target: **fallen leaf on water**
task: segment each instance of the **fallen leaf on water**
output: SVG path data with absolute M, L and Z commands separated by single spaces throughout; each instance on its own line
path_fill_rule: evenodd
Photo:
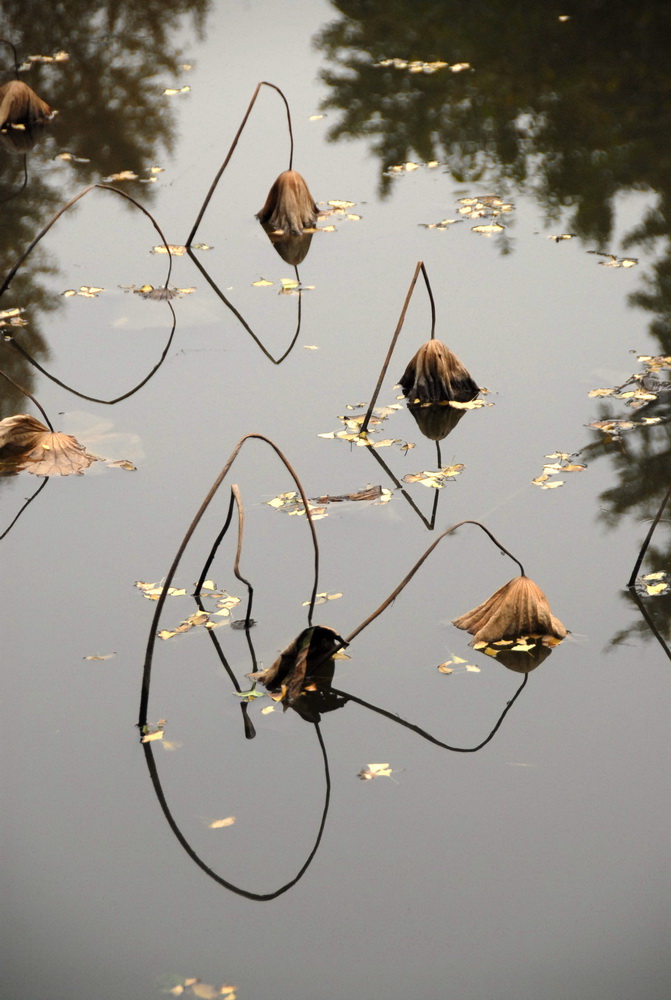
M 165 95 L 171 96 L 188 92 L 192 89 L 189 85 L 185 85 L 180 88 L 167 88 L 162 92 L 164 96 Z
M 248 701 L 265 697 L 264 693 L 257 690 L 254 687 L 246 691 L 237 691 L 233 692 L 234 695 Z
M 425 471 L 415 474 L 408 474 L 403 477 L 403 481 L 410 483 L 419 483 L 425 486 L 437 489 L 443 488 L 445 482 L 453 479 L 462 472 L 465 466 L 461 464 L 451 466 L 435 471 Z
M 103 183 L 109 183 L 115 181 L 138 180 L 138 175 L 131 170 L 125 170 L 109 175 L 103 179 Z
M 381 776 L 386 776 L 391 777 L 392 771 L 389 763 L 370 763 L 356 775 L 363 780 L 369 780 Z
M 113 652 L 113 653 L 101 655 L 102 654 L 97 654 L 85 656 L 83 659 L 87 661 L 105 661 L 111 659 L 117 654 Z
M 217 989 L 212 985 L 198 982 L 191 987 L 191 991 L 194 996 L 201 998 L 201 1000 L 217 1000 L 219 993 Z
M 218 829 L 227 827 L 232 825 L 236 822 L 236 818 L 233 815 L 223 819 L 216 820 L 208 824 L 210 829 Z
M 117 460 L 113 461 L 109 461 L 106 463 L 108 467 L 113 468 L 119 468 L 123 469 L 127 471 L 137 471 L 137 467 L 133 463 L 128 460 Z
M 261 714 L 267 715 L 275 711 L 275 706 L 273 705 L 271 706 L 267 706 L 262 709 L 261 710 Z
M 27 414 L 20 414 L 5 418 L 0 421 L 0 471 L 15 472 L 25 471 L 38 476 L 63 476 L 75 474 L 82 474 L 83 470 L 99 459 L 90 453 L 72 436 L 50 430 L 34 417 Z
M 316 596 L 315 604 L 321 604 L 326 603 L 327 600 L 333 600 L 338 599 L 344 595 L 341 593 L 335 593 L 331 594 L 325 592 L 314 595 Z M 302 606 L 308 606 L 311 602 L 307 601 L 303 602 Z
M 91 161 L 88 158 L 78 157 L 71 153 L 66 151 L 60 153 L 55 155 L 53 159 L 60 160 L 67 162 L 88 163 Z
M 489 235 L 503 231 L 505 227 L 497 223 L 492 223 L 488 224 L 485 224 L 472 227 L 472 232 Z
M 272 286 L 275 282 L 262 278 L 252 283 L 253 287 L 263 287 Z

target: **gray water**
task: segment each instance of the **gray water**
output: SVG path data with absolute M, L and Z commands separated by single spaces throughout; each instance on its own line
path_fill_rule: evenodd
M 236 985 L 239 1000 L 378 998 L 663 1000 L 671 988 L 669 957 L 669 596 L 640 598 L 657 638 L 626 585 L 669 484 L 668 398 L 663 391 L 640 410 L 589 391 L 620 386 L 643 369 L 638 356 L 670 355 L 667 10 L 663 3 L 577 5 L 563 22 L 550 4 L 350 3 L 68 3 L 46 24 L 37 4 L 2 3 L 0 25 L 21 56 L 68 51 L 69 62 L 35 65 L 20 76 L 60 112 L 26 155 L 0 148 L 2 274 L 6 273 L 59 208 L 84 187 L 127 169 L 139 179 L 110 182 L 149 208 L 169 243 L 183 244 L 260 80 L 280 86 L 291 106 L 297 168 L 319 203 L 350 201 L 349 215 L 323 218 L 298 271 L 305 292 L 278 295 L 282 278 L 295 278 L 254 217 L 289 156 L 285 109 L 277 92 L 264 87 L 198 229 L 193 254 L 221 295 L 187 254 L 173 257 L 170 284 L 196 290 L 166 302 L 143 299 L 126 286 L 164 285 L 168 262 L 150 220 L 117 195 L 94 189 L 54 224 L 0 299 L 0 310 L 19 306 L 29 326 L 8 331 L 44 372 L 7 341 L 0 344 L 0 368 L 36 397 L 56 427 L 105 460 L 129 460 L 136 472 L 96 462 L 81 476 L 52 477 L 3 538 L 3 997 L 153 997 L 194 977 L 211 986 Z M 522 674 L 468 646 L 471 636 L 450 624 L 519 572 L 477 527 L 465 526 L 443 540 L 394 603 L 353 641 L 332 682 L 343 696 L 317 729 L 265 695 L 247 706 L 257 737 L 245 740 L 240 701 L 211 636 L 243 691 L 254 664 L 245 630 L 198 628 L 155 643 L 147 722 L 165 720 L 164 739 L 142 745 L 136 723 L 154 605 L 133 583 L 164 581 L 186 529 L 241 436 L 251 432 L 271 438 L 297 471 L 308 497 L 355 493 L 370 484 L 393 491 L 389 503 L 333 503 L 315 524 L 320 553 L 319 592 L 343 595 L 316 606 L 313 620 L 347 636 L 383 602 L 441 531 L 462 519 L 481 520 L 544 591 L 570 634 L 534 671 Z M 270 447 L 251 439 L 205 513 L 171 581 L 188 595 L 167 598 L 158 627 L 172 629 L 194 612 L 193 587 L 227 514 L 231 483 L 238 484 L 246 513 L 240 573 L 254 585 L 253 655 L 262 669 L 306 626 L 314 557 L 307 521 L 267 505 L 294 482 Z M 441 463 L 465 468 L 437 494 L 403 475 L 437 469 L 436 449 L 401 402 L 376 435 L 399 442 L 378 451 L 323 437 L 370 399 L 418 261 L 424 261 L 435 299 L 437 332 L 489 394 L 441 443 Z M 431 329 L 430 301 L 420 276 L 378 402 L 399 403 L 398 378 Z M 477 234 L 459 199 L 490 194 L 512 205 L 501 233 Z M 43 480 L 24 472 L 0 478 L 2 532 Z M 220 589 L 246 600 L 246 586 L 234 576 L 235 531 L 230 529 L 208 573 Z M 531 483 L 557 451 L 588 467 L 549 491 Z M 638 575 L 669 571 L 668 518 L 663 515 Z M 609 436 L 586 425 L 606 417 L 661 420 Z M 39 410 L 18 389 L 6 384 L 0 417 Z M 374 63 L 393 57 L 450 64 L 427 74 Z M 475 753 L 453 752 L 400 724 L 397 716 L 452 748 L 473 748 L 485 740 L 519 691 L 492 740 Z M 88 400 L 124 396 L 155 367 L 168 343 L 165 359 L 144 387 L 112 406 Z M 356 776 L 371 763 L 388 763 L 393 774 L 365 781 Z M 590 250 L 638 259 L 634 266 L 612 268 Z M 103 288 L 94 298 L 61 295 L 82 285 Z M 453 674 L 436 668 L 457 656 Z

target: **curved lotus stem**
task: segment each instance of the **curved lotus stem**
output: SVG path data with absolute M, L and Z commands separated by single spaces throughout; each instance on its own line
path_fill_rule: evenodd
M 191 246 L 199 225 L 221 177 L 227 166 L 234 152 L 242 132 L 246 124 L 258 95 L 262 86 L 266 86 L 275 90 L 281 97 L 285 105 L 287 115 L 290 143 L 289 170 L 292 170 L 294 145 L 290 109 L 285 96 L 279 87 L 267 81 L 260 81 L 257 85 L 246 112 L 225 158 L 211 185 L 200 209 L 191 231 L 185 243 L 187 247 Z
M 238 442 L 211 487 L 187 530 L 164 580 L 163 587 L 156 604 L 150 628 L 144 663 L 139 718 L 138 724 L 141 729 L 146 723 L 151 677 L 151 671 L 157 627 L 169 589 L 182 557 L 194 532 L 246 441 L 254 439 L 262 441 L 273 449 L 293 478 L 305 508 L 307 521 L 311 534 L 314 552 L 314 577 L 312 593 L 308 613 L 308 624 L 311 624 L 317 592 L 319 565 L 319 547 L 307 497 L 303 487 L 294 470 L 282 452 L 272 440 L 258 433 L 250 433 L 243 436 Z

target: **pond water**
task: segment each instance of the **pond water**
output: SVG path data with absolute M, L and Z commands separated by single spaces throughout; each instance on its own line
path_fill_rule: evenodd
M 132 196 L 159 225 L 118 194 L 92 189 L 50 227 L 0 298 L 0 310 L 24 309 L 1 343 L 2 417 L 44 411 L 53 425 L 100 458 L 80 475 L 40 477 L 8 469 L 0 480 L 3 586 L 3 715 L 4 997 L 237 996 L 240 1000 L 378 998 L 660 1000 L 669 996 L 669 721 L 671 612 L 668 515 L 662 515 L 631 590 L 626 585 L 670 483 L 668 368 L 671 351 L 668 59 L 671 19 L 666 3 L 488 4 L 290 1 L 71 3 L 45 22 L 33 3 L 2 2 L 0 32 L 26 58 L 66 52 L 68 60 L 34 61 L 18 75 L 59 112 L 40 135 L 0 134 L 0 268 L 5 275 L 61 207 L 90 184 L 106 183 Z M 201 518 L 173 574 L 178 546 L 239 440 L 249 433 L 270 439 L 292 465 L 308 498 L 349 495 L 374 485 L 392 492 L 388 502 L 334 501 L 314 523 L 319 549 L 318 603 L 312 621 L 347 637 L 382 604 L 441 532 L 462 519 L 482 521 L 499 543 L 471 524 L 443 538 L 396 600 L 351 642 L 315 712 L 286 710 L 259 685 L 247 704 L 248 673 L 266 668 L 307 625 L 315 559 L 307 517 L 268 504 L 296 484 L 271 445 L 249 439 Z M 488 392 L 436 446 L 401 397 L 397 379 L 431 332 L 431 305 L 421 273 L 375 406 L 387 408 L 369 440 L 394 442 L 376 449 L 325 436 L 366 411 L 420 260 L 435 298 L 436 332 Z M 169 284 L 184 291 L 166 302 L 137 294 L 143 286 L 164 287 L 169 260 L 155 245 L 183 246 L 260 80 L 281 88 L 291 108 L 295 165 L 325 213 L 298 268 L 283 258 L 254 217 L 290 156 L 286 113 L 279 93 L 264 86 L 192 241 L 210 247 L 172 256 Z M 519 573 L 499 544 L 520 560 L 570 634 L 538 664 L 523 649 L 510 669 L 451 623 Z M 234 482 L 245 506 L 239 575 L 253 584 L 253 629 L 230 628 L 245 617 L 246 585 L 234 573 L 237 515 L 205 573 L 220 592 L 242 599 L 226 617 L 204 596 L 210 624 L 150 642 L 199 611 L 192 595 L 227 515 Z M 440 490 L 402 477 L 456 465 Z M 186 590 L 152 603 L 135 581 Z M 4 82 L 13 78 L 13 53 L 3 44 Z M 391 773 L 360 779 L 358 773 L 382 762 Z M 142 744 L 139 721 L 163 736 Z

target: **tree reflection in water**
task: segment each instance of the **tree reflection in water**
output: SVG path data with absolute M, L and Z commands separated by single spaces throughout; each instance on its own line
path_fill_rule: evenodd
M 320 32 L 315 41 L 332 63 L 321 74 L 330 91 L 323 107 L 342 112 L 328 138 L 366 137 L 380 161 L 380 191 L 387 196 L 392 190 L 390 167 L 417 157 L 426 162 L 437 160 L 456 183 L 483 181 L 502 192 L 514 186 L 533 195 L 551 218 L 567 214 L 571 232 L 603 250 L 613 234 L 616 196 L 634 190 L 653 192 L 656 202 L 639 224 L 623 238 L 623 248 L 657 250 L 657 260 L 629 302 L 651 313 L 650 330 L 664 356 L 671 354 L 671 106 L 660 97 L 671 90 L 671 72 L 666 56 L 671 38 L 671 9 L 665 0 L 650 0 L 634 5 L 592 0 L 560 19 L 555 5 L 543 0 L 535 4 L 475 2 L 466 6 L 447 0 L 415 4 L 407 0 L 339 0 L 333 3 L 340 16 Z M 645 410 L 663 421 L 614 438 L 602 435 L 587 448 L 592 457 L 609 456 L 619 482 L 600 496 L 600 515 L 612 527 L 625 515 L 644 522 L 652 519 L 669 484 L 671 405 L 667 394 Z M 655 600 L 655 626 L 666 639 L 671 638 L 671 600 Z M 430 73 L 379 64 L 394 59 L 447 62 Z M 671 559 L 671 538 L 649 552 L 650 568 L 667 565 Z M 619 633 L 612 642 L 619 643 L 633 630 L 653 638 L 645 622 L 639 621 Z M 626 415 L 605 408 L 600 419 Z M 449 70 L 453 64 L 470 64 L 459 73 Z

